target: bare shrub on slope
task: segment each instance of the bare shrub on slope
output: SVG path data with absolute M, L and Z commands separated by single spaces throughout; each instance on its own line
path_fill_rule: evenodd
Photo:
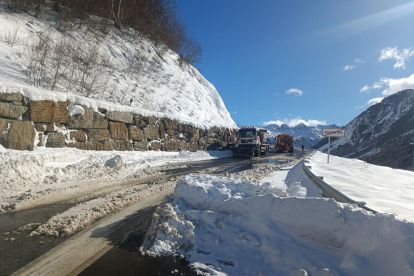
M 185 61 L 193 65 L 200 62 L 202 49 L 199 43 L 188 35 L 185 24 L 179 19 L 175 0 L 67 0 L 52 0 L 53 8 L 57 13 L 58 29 L 63 32 L 74 25 L 82 26 L 96 23 L 91 19 L 91 15 L 97 16 L 102 19 L 108 19 L 113 21 L 114 25 L 117 29 L 126 28 L 131 28 L 138 31 L 144 36 L 157 43 L 165 44 L 167 47 L 181 55 Z M 43 10 L 49 8 L 44 0 L 7 0 L 8 7 L 15 12 L 28 12 L 34 9 L 34 15 L 37 19 Z M 106 24 L 102 24 L 101 27 L 106 28 Z
M 23 61 L 26 68 L 26 73 L 29 78 L 29 83 L 35 86 L 41 86 L 47 75 L 47 66 L 51 51 L 51 40 L 47 33 L 41 33 L 39 36 L 31 39 L 24 49 L 23 54 Z
M 30 9 L 32 5 L 33 1 L 29 0 L 7 0 L 7 4 L 8 8 L 16 12 L 28 12 Z
M 61 37 L 56 43 L 52 51 L 52 59 L 54 62 L 54 69 L 55 67 L 53 80 L 50 89 L 53 90 L 55 89 L 55 86 L 58 80 L 59 72 L 64 62 L 67 57 L 69 42 L 65 37 Z
M 8 30 L 3 32 L 3 38 L 9 45 L 13 47 L 14 45 L 19 43 L 21 42 L 21 38 L 18 34 L 19 30 L 19 28 L 15 28 L 15 29 Z M 1 3 L 0 1 L 0 5 L 1 7 Z

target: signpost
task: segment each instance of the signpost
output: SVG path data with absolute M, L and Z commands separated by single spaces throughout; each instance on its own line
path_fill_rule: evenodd
M 345 135 L 345 128 L 324 128 L 326 129 L 322 129 L 322 136 L 324 137 L 328 137 L 328 156 L 327 163 L 329 163 L 330 145 L 330 137 L 344 137 Z

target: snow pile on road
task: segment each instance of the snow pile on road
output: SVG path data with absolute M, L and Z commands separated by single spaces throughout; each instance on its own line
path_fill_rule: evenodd
M 307 160 L 314 174 L 324 176 L 324 181 L 349 197 L 354 200 L 366 202 L 368 207 L 380 212 L 393 213 L 399 218 L 414 221 L 414 172 L 381 166 L 373 165 L 357 159 L 349 159 L 330 155 L 330 163 L 327 165 L 327 154 L 317 152 Z
M 287 197 L 323 197 L 322 191 L 304 172 L 300 164 L 299 165 L 282 167 L 280 170 L 275 173 L 274 172 L 269 176 L 265 177 L 260 181 L 260 185 L 265 186 L 272 186 L 273 190 L 273 193 L 278 196 Z M 277 188 L 279 191 L 276 193 L 274 192 Z
M 115 180 L 123 180 L 143 177 L 158 174 L 161 166 L 177 166 L 177 164 L 189 161 L 228 157 L 233 154 L 229 151 L 221 151 L 175 152 L 149 151 L 145 152 L 119 152 L 115 151 L 109 152 L 86 151 L 70 148 L 55 149 L 42 147 L 37 147 L 34 152 L 0 149 L 0 182 L 3 186 L 0 190 L 0 213 L 19 210 L 33 206 L 36 202 L 43 203 L 79 192 L 91 189 L 108 186 Z M 122 166 L 112 167 L 108 166 L 107 161 L 117 156 L 122 160 Z M 99 179 L 99 183 L 95 182 Z
M 80 204 L 50 218 L 47 222 L 40 225 L 29 234 L 29 237 L 38 235 L 53 236 L 67 236 L 83 229 L 90 225 L 97 219 L 119 211 L 132 204 L 144 198 L 150 197 L 176 184 L 172 181 L 165 181 L 167 182 L 148 184 L 143 184 L 127 188 L 114 192 L 103 197 L 88 201 Z
M 230 178 L 243 179 L 248 180 L 254 183 L 260 183 L 264 178 L 275 175 L 274 174 L 274 172 L 279 170 L 282 168 L 291 168 L 299 162 L 300 162 L 299 158 L 298 160 L 291 161 L 282 165 L 278 164 L 279 163 L 267 164 L 253 164 L 253 169 L 240 171 L 240 172 L 233 173 L 229 173 L 225 174 Z
M 217 126 L 233 128 L 237 127 L 226 108 L 221 97 L 213 85 L 204 78 L 196 68 L 181 61 L 179 55 L 161 45 L 156 46 L 149 40 L 128 29 L 119 30 L 108 24 L 107 33 L 103 34 L 86 24 L 70 28 L 62 32 L 56 29 L 56 24 L 48 21 L 57 15 L 51 10 L 44 9 L 38 18 L 22 13 L 15 13 L 4 9 L 0 17 L 0 93 L 8 93 L 19 92 L 34 100 L 72 101 L 76 104 L 81 104 L 98 111 L 98 107 L 113 111 L 135 112 L 145 116 L 167 117 L 199 127 L 210 127 Z M 72 52 L 78 51 L 80 60 L 89 53 L 97 53 L 109 66 L 102 72 L 96 73 L 95 90 L 91 92 L 88 98 L 83 97 L 86 93 L 75 84 L 78 77 L 71 71 L 70 60 L 65 57 L 60 67 L 58 80 L 54 91 L 49 90 L 55 73 L 56 60 L 52 56 L 52 51 L 44 53 L 49 55 L 44 63 L 50 67 L 41 69 L 48 74 L 40 80 L 35 87 L 30 85 L 30 80 L 26 72 L 27 66 L 33 59 L 29 54 L 29 46 L 41 38 L 52 43 L 65 42 L 66 48 L 76 46 Z M 71 114 L 78 114 L 81 110 L 78 108 L 71 110 Z
M 331 199 L 321 198 L 279 197 L 271 192 L 281 184 L 267 185 L 256 184 L 249 181 L 204 175 L 195 176 L 189 175 L 179 181 L 175 190 L 175 195 L 157 208 L 151 227 L 141 248 L 141 252 L 146 255 L 169 254 L 183 255 L 193 266 L 209 275 L 406 275 L 414 275 L 414 224 L 404 221 L 396 220 L 393 215 L 370 213 L 354 205 L 340 204 Z

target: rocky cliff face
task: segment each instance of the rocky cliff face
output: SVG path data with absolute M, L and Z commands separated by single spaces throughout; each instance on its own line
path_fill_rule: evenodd
M 335 140 L 331 145 L 331 152 L 336 155 L 353 158 L 364 158 L 374 164 L 378 164 L 402 168 L 409 166 L 408 163 L 412 164 L 412 159 L 408 158 L 411 154 L 411 150 L 408 150 L 408 144 L 414 137 L 414 90 L 404 90 L 386 98 L 381 102 L 372 106 L 345 126 L 346 137 Z M 327 151 L 327 145 L 323 145 L 319 150 Z M 405 141 L 403 146 L 400 141 Z M 388 158 L 384 157 L 388 154 Z
M 85 150 L 93 150 L 142 151 L 151 150 L 174 151 L 191 151 L 215 149 L 223 149 L 233 144 L 237 141 L 235 129 L 213 127 L 208 129 L 202 129 L 167 118 L 159 118 L 155 116 L 144 116 L 136 113 L 111 111 L 101 108 L 96 111 L 85 106 L 77 105 L 70 101 L 60 102 L 46 100 L 38 101 L 32 101 L 19 93 L 5 94 L 0 93 L 0 143 L 4 148 L 20 150 L 32 150 L 36 147 L 41 146 L 55 148 L 70 147 Z

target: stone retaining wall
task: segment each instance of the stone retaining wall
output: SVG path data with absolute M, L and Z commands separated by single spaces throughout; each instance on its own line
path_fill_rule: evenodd
M 73 102 L 33 101 L 19 93 L 9 94 L 0 94 L 0 143 L 4 148 L 22 150 L 32 150 L 37 146 L 44 146 L 54 148 L 70 147 L 85 150 L 145 151 L 150 150 L 175 151 L 190 151 L 224 149 L 233 144 L 237 141 L 235 129 L 221 128 L 199 129 L 168 118 L 158 118 L 154 116 L 149 117 L 134 113 L 110 111 L 100 108 L 98 113 L 82 105 L 85 114 L 69 115 L 68 109 L 74 106 Z

